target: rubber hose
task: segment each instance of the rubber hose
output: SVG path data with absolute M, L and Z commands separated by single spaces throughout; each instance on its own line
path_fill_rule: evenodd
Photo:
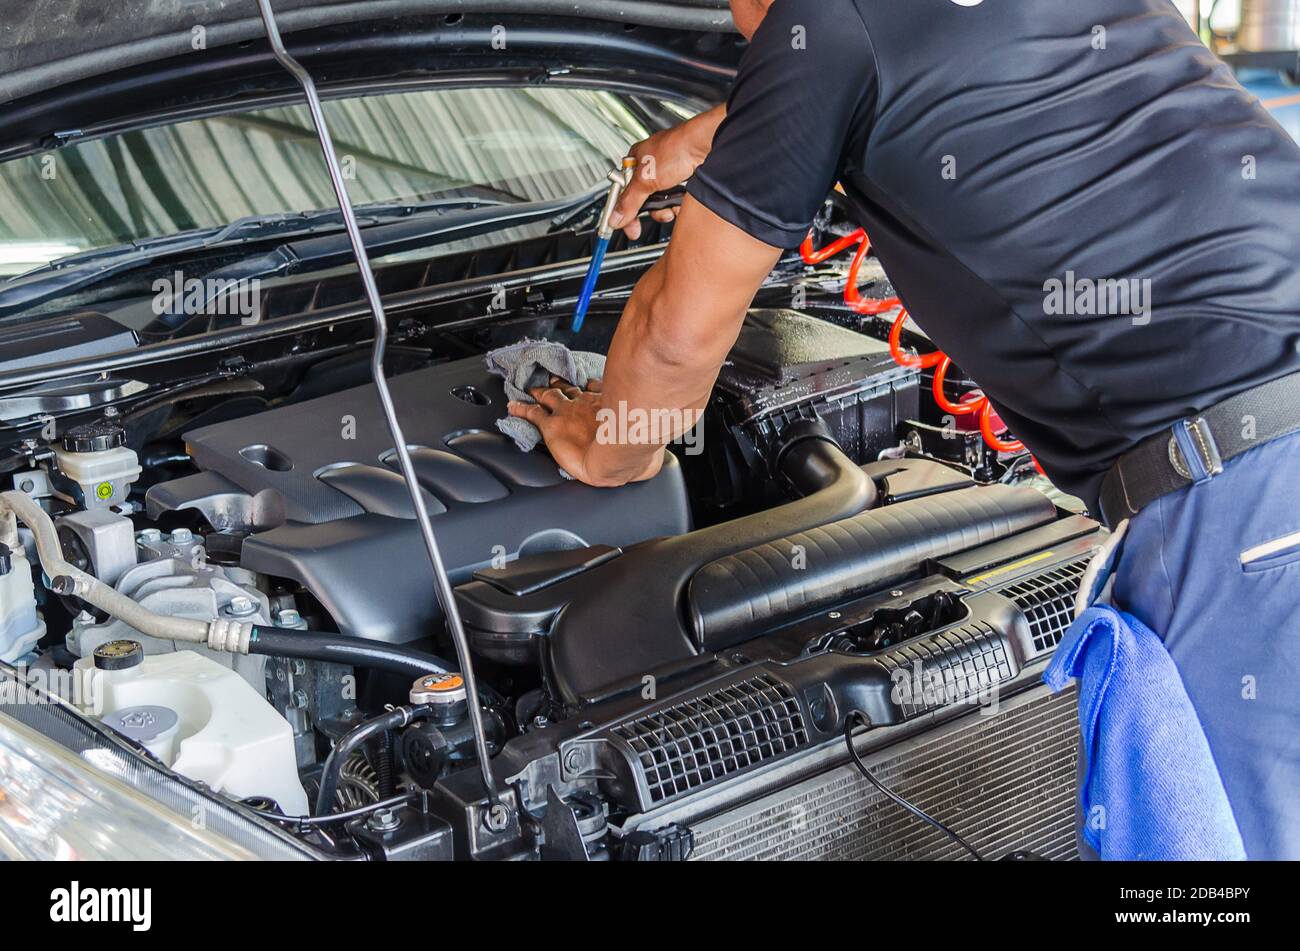
M 839 481 L 844 480 L 857 485 L 860 495 L 857 512 L 875 508 L 879 503 L 879 492 L 874 482 L 844 454 L 822 419 L 800 419 L 787 425 L 781 432 L 776 445 L 774 471 L 785 477 L 801 496 L 806 498 L 831 488 Z
M 334 633 L 255 626 L 249 641 L 249 653 L 263 655 L 329 662 L 347 666 L 386 671 L 405 676 L 412 680 L 428 674 L 439 674 L 457 670 L 455 665 L 431 653 Z
M 78 597 L 144 634 L 164 640 L 177 640 L 195 643 L 210 643 L 210 623 L 203 621 L 170 617 L 153 612 L 68 562 L 64 557 L 52 519 L 30 496 L 18 491 L 0 492 L 0 511 L 10 511 L 33 532 L 40 564 L 55 592 Z

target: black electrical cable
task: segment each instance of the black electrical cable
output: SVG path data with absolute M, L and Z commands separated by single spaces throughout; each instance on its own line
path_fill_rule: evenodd
M 422 793 L 416 789 L 376 802 L 367 804 L 347 811 L 319 816 L 289 816 L 267 811 L 257 810 L 258 815 L 263 818 L 304 827 L 316 827 L 348 820 L 383 809 L 404 804 L 421 797 Z
M 386 713 L 370 719 L 342 736 L 334 745 L 323 767 L 316 803 L 315 813 L 318 817 L 328 815 L 333 805 L 344 764 L 351 755 L 368 741 L 389 731 L 407 726 L 413 721 L 431 716 L 434 708 L 427 704 L 398 707 Z
M 855 723 L 860 723 L 865 728 L 872 724 L 866 714 L 858 710 L 848 712 L 845 720 L 844 735 L 849 754 L 856 767 L 869 782 L 892 801 L 918 818 L 929 824 L 953 840 L 979 861 L 985 861 L 984 856 L 954 831 L 907 800 L 886 785 L 873 774 L 859 755 L 853 743 L 853 731 Z

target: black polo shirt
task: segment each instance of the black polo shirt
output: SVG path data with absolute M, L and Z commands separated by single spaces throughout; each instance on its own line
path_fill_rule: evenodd
M 1058 485 L 1095 505 L 1099 480 L 1118 454 L 1171 423 L 1259 383 L 1300 370 L 1300 149 L 1196 37 L 1169 0 L 776 0 L 745 55 L 711 154 L 689 187 L 696 200 L 760 240 L 780 248 L 798 245 L 834 182 L 845 184 L 889 276 L 918 323 L 983 389 Z

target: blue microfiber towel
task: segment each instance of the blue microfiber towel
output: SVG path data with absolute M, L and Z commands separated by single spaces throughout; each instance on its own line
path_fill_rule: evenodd
M 1243 842 L 1206 737 L 1173 659 L 1157 635 L 1132 616 L 1107 606 L 1094 605 L 1081 614 L 1066 634 L 1042 679 L 1058 693 L 1075 677 L 1079 682 L 1079 714 L 1088 772 L 1079 786 L 1083 809 L 1083 836 L 1103 860 L 1241 860 L 1246 857 Z

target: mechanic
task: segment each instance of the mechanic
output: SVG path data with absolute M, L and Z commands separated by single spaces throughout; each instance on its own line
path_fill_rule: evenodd
M 539 426 L 555 459 L 568 473 L 597 486 L 650 478 L 660 467 L 661 447 L 598 440 L 598 410 L 651 414 L 702 409 L 754 296 L 784 250 L 800 244 L 833 185 L 841 182 L 902 300 L 937 345 L 973 377 L 1058 486 L 1084 499 L 1113 528 L 1131 518 L 1113 580 L 1113 600 L 1163 637 L 1205 731 L 1249 857 L 1300 859 L 1300 423 L 1300 149 L 1201 43 L 1169 0 L 908 0 L 732 0 L 735 25 L 750 41 L 727 103 L 634 146 L 641 172 L 623 197 L 615 224 L 637 237 L 639 205 L 654 191 L 691 180 L 669 248 L 634 289 L 612 342 L 602 386 L 538 390 L 539 404 L 510 408 Z

